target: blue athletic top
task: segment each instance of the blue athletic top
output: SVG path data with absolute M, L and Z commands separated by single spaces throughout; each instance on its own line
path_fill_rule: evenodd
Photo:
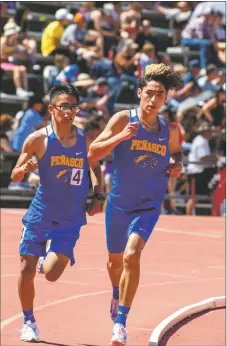
M 66 78 L 67 82 L 72 84 L 72 83 L 76 82 L 79 72 L 79 68 L 76 64 L 72 64 L 67 66 L 58 74 L 54 82 L 54 84 L 60 84 L 62 78 Z
M 89 166 L 87 158 L 86 142 L 85 135 L 82 129 L 76 128 L 77 133 L 76 144 L 71 147 L 65 147 L 60 143 L 55 134 L 51 123 L 46 128 L 48 139 L 47 149 L 44 155 L 38 163 L 40 178 L 40 184 L 27 212 L 23 219 L 24 226 L 30 226 L 39 224 L 41 220 L 62 221 L 71 221 L 77 224 L 82 225 L 86 224 L 86 204 L 89 188 Z
M 154 133 L 145 130 L 139 123 L 137 135 L 127 140 L 120 143 L 113 151 L 113 161 L 114 171 L 113 175 L 112 188 L 109 194 L 109 201 L 118 208 L 124 211 L 128 211 L 148 209 L 153 207 L 157 209 L 161 207 L 167 188 L 168 176 L 165 172 L 169 163 L 170 158 L 169 145 L 169 133 L 168 126 L 163 118 L 158 117 L 160 128 L 160 132 Z M 138 110 L 130 110 L 130 122 L 139 122 Z
M 30 109 L 26 110 L 24 114 L 21 119 L 19 127 L 16 130 L 13 135 L 11 139 L 11 145 L 14 150 L 18 152 L 21 152 L 25 139 L 39 127 L 43 121 L 43 119 L 41 115 L 37 112 L 30 108 Z

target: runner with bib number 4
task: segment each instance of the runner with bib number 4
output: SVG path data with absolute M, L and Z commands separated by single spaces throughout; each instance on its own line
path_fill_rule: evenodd
M 102 204 L 101 183 L 101 170 L 99 164 L 89 166 L 87 153 L 90 143 L 83 130 L 72 125 L 75 117 L 79 110 L 79 95 L 77 89 L 70 84 L 54 86 L 50 92 L 50 102 L 48 109 L 52 117 L 52 123 L 46 127 L 35 132 L 28 137 L 23 146 L 22 152 L 15 167 L 12 172 L 12 181 L 17 182 L 23 180 L 25 173 L 33 171 L 38 167 L 40 176 L 40 185 L 30 206 L 23 218 L 23 230 L 20 244 L 21 268 L 18 286 L 20 299 L 24 316 L 24 323 L 21 333 L 21 341 L 39 341 L 39 331 L 33 313 L 33 302 L 35 294 L 34 287 L 34 280 L 37 264 L 39 272 L 44 274 L 48 281 L 54 282 L 61 276 L 70 260 L 72 266 L 75 262 L 73 251 L 80 234 L 80 227 L 86 224 L 86 204 L 89 188 L 89 169 L 90 171 L 94 194 L 87 211 L 89 215 L 93 215 L 101 211 Z M 31 160 L 34 155 L 39 163 Z M 50 248 L 46 251 L 47 240 Z

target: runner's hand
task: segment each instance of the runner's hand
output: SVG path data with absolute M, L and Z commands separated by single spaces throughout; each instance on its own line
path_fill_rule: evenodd
M 89 216 L 92 216 L 98 213 L 102 212 L 102 208 L 103 202 L 99 200 L 96 198 L 92 198 L 92 199 L 88 206 L 87 212 Z
M 21 167 L 24 173 L 28 173 L 33 171 L 37 169 L 38 167 L 38 163 L 34 161 L 31 159 Z
M 176 163 L 172 163 L 168 165 L 166 172 L 170 174 L 170 176 L 177 178 L 179 178 L 180 177 L 183 170 L 183 166 L 182 163 L 178 162 Z
M 139 122 L 131 122 L 133 123 L 128 123 L 125 127 L 121 132 L 121 134 L 124 140 L 127 140 L 131 138 L 132 137 L 136 136 L 138 128 Z

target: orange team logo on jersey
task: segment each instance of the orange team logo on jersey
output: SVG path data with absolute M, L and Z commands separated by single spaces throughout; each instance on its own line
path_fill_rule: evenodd
M 60 171 L 56 176 L 57 180 L 58 179 L 62 176 L 67 172 L 67 169 Z
M 166 155 L 167 149 L 166 145 L 159 144 L 150 142 L 146 140 L 132 140 L 130 150 L 143 151 L 147 153 L 153 152 L 154 153 L 159 155 L 164 156 Z
M 141 155 L 134 160 L 135 164 L 136 164 L 143 168 L 147 167 L 152 168 L 153 168 L 158 164 L 158 160 L 152 155 L 150 153 L 146 153 L 146 154 Z

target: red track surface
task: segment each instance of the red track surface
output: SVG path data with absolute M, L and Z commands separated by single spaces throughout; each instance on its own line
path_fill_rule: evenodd
M 129 337 L 128 346 L 147 346 L 153 329 L 166 317 L 184 306 L 215 296 L 225 296 L 225 227 L 224 218 L 172 216 L 161 216 L 156 228 L 143 253 L 140 285 L 131 311 L 128 320 Z M 76 266 L 67 268 L 62 277 L 55 283 L 46 282 L 42 275 L 37 275 L 36 282 L 35 316 L 41 331 L 41 340 L 40 345 L 69 346 L 83 345 L 96 346 L 108 345 L 111 337 L 112 324 L 109 315 L 109 308 L 111 293 L 111 288 L 106 270 L 106 257 L 104 219 L 104 214 L 87 219 L 89 224 L 82 229 L 81 236 L 75 251 L 76 259 Z M 19 210 L 3 210 L 1 212 L 1 307 L 2 333 L 1 346 L 14 346 L 27 345 L 19 341 L 19 330 L 22 326 L 23 320 L 20 314 L 21 309 L 17 293 L 17 281 L 19 270 L 19 261 L 18 248 L 21 232 L 21 217 L 25 211 Z M 164 345 L 221 346 L 225 344 L 224 310 L 218 310 L 194 319 L 171 335 L 166 338 Z

